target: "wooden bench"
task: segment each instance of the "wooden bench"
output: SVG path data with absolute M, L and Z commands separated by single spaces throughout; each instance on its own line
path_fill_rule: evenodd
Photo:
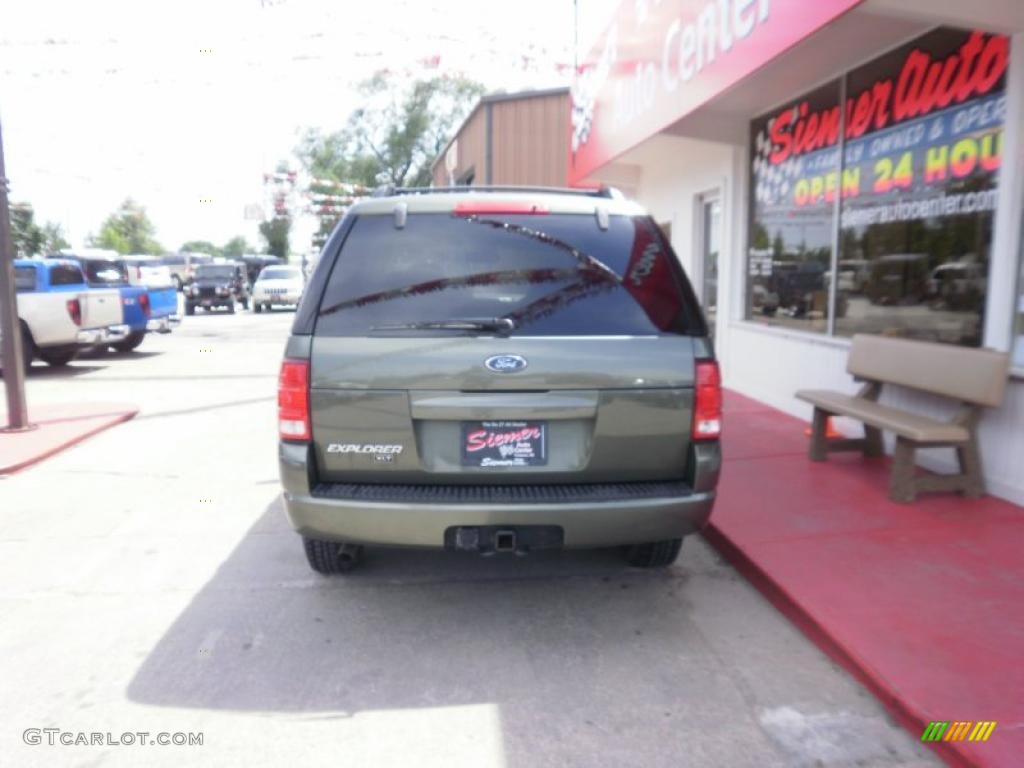
M 832 391 L 806 390 L 797 392 L 796 397 L 814 406 L 809 458 L 813 461 L 824 461 L 829 452 L 859 450 L 866 456 L 883 456 L 882 430 L 896 434 L 889 495 L 893 501 L 910 502 L 921 491 L 960 491 L 969 496 L 981 496 L 985 491 L 976 430 L 982 407 L 996 407 L 1002 402 L 1008 374 L 1008 355 L 996 351 L 870 335 L 858 335 L 853 338 L 846 370 L 864 385 L 855 396 Z M 878 403 L 882 388 L 887 383 L 956 400 L 962 405 L 948 422 Z M 916 476 L 915 453 L 917 447 L 955 447 L 960 468 L 959 474 Z M 831 438 L 825 433 L 829 416 L 844 416 L 863 422 L 864 438 Z

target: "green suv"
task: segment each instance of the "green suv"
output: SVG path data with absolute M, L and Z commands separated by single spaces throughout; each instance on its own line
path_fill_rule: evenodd
M 700 307 L 672 249 L 650 216 L 612 190 L 473 188 L 385 189 L 352 207 L 328 240 L 300 304 L 279 378 L 279 460 L 287 515 L 302 537 L 310 567 L 321 573 L 344 573 L 358 562 L 366 545 L 432 547 L 484 553 L 623 546 L 628 563 L 646 568 L 674 562 L 684 536 L 702 528 L 711 513 L 720 466 L 721 393 L 719 373 Z

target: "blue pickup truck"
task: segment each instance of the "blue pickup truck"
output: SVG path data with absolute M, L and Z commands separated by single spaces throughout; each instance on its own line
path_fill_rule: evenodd
M 127 338 L 130 328 L 122 322 L 123 315 L 121 298 L 117 288 L 97 289 L 88 285 L 78 263 L 70 260 L 33 258 L 14 260 L 14 271 L 18 313 L 23 343 L 23 361 L 27 371 L 34 359 L 40 359 L 53 367 L 67 365 L 81 350 L 119 343 Z
M 90 286 L 94 288 L 115 288 L 119 290 L 123 307 L 123 323 L 129 326 L 129 332 L 126 338 L 108 345 L 117 351 L 128 352 L 139 346 L 148 332 L 168 333 L 182 320 L 178 311 L 178 295 L 175 287 L 170 281 L 163 287 L 152 285 L 134 285 L 129 278 L 129 266 L 125 259 L 113 252 L 101 251 L 86 251 L 71 253 L 63 252 L 60 257 L 73 259 L 80 264 Z

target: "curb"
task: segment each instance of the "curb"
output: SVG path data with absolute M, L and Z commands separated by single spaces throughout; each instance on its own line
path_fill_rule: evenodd
M 12 464 L 0 465 L 0 476 L 12 475 L 41 462 L 105 430 L 134 418 L 138 414 L 138 409 L 134 409 L 117 413 L 97 414 L 81 416 L 74 419 L 61 419 L 57 421 L 66 421 L 105 417 L 105 420 L 86 430 L 64 439 L 38 453 L 17 461 Z
M 762 568 L 712 522 L 702 532 L 703 538 L 778 610 L 830 658 L 869 690 L 897 722 L 914 738 L 923 733 L 929 722 L 912 710 L 896 691 L 877 675 L 872 668 L 851 649 L 829 633 L 824 626 Z M 958 768 L 976 768 L 977 764 L 959 751 L 953 742 L 923 742 L 948 765 Z

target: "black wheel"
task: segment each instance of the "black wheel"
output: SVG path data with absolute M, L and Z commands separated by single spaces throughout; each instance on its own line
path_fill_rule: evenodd
M 132 332 L 124 340 L 111 345 L 112 348 L 119 352 L 130 352 L 137 348 L 141 343 L 145 336 L 145 332 Z
M 32 361 L 38 351 L 34 343 L 31 333 L 26 325 L 22 321 L 22 343 L 23 367 L 26 375 L 31 368 Z
M 629 546 L 626 551 L 626 559 L 629 564 L 635 567 L 648 568 L 664 567 L 672 564 L 676 559 L 681 549 L 682 539 L 667 540 Z
M 308 563 L 313 570 L 324 575 L 330 575 L 346 573 L 352 570 L 362 557 L 362 547 L 303 537 L 304 548 Z
M 36 349 L 30 333 L 26 325 L 22 321 L 21 325 L 22 343 L 23 369 L 26 374 L 29 372 L 33 358 L 36 354 Z M 0 367 L 0 374 L 4 372 Z M 0 379 L 4 377 L 1 374 Z
M 70 350 L 39 350 L 38 354 L 41 359 L 49 365 L 53 367 L 61 367 L 67 365 L 77 354 L 78 349 Z
M 253 306 L 253 311 L 256 313 L 261 313 L 262 311 L 262 305 L 258 303 L 254 303 Z
M 185 315 L 195 315 L 195 305 L 190 303 L 186 303 L 185 310 Z

